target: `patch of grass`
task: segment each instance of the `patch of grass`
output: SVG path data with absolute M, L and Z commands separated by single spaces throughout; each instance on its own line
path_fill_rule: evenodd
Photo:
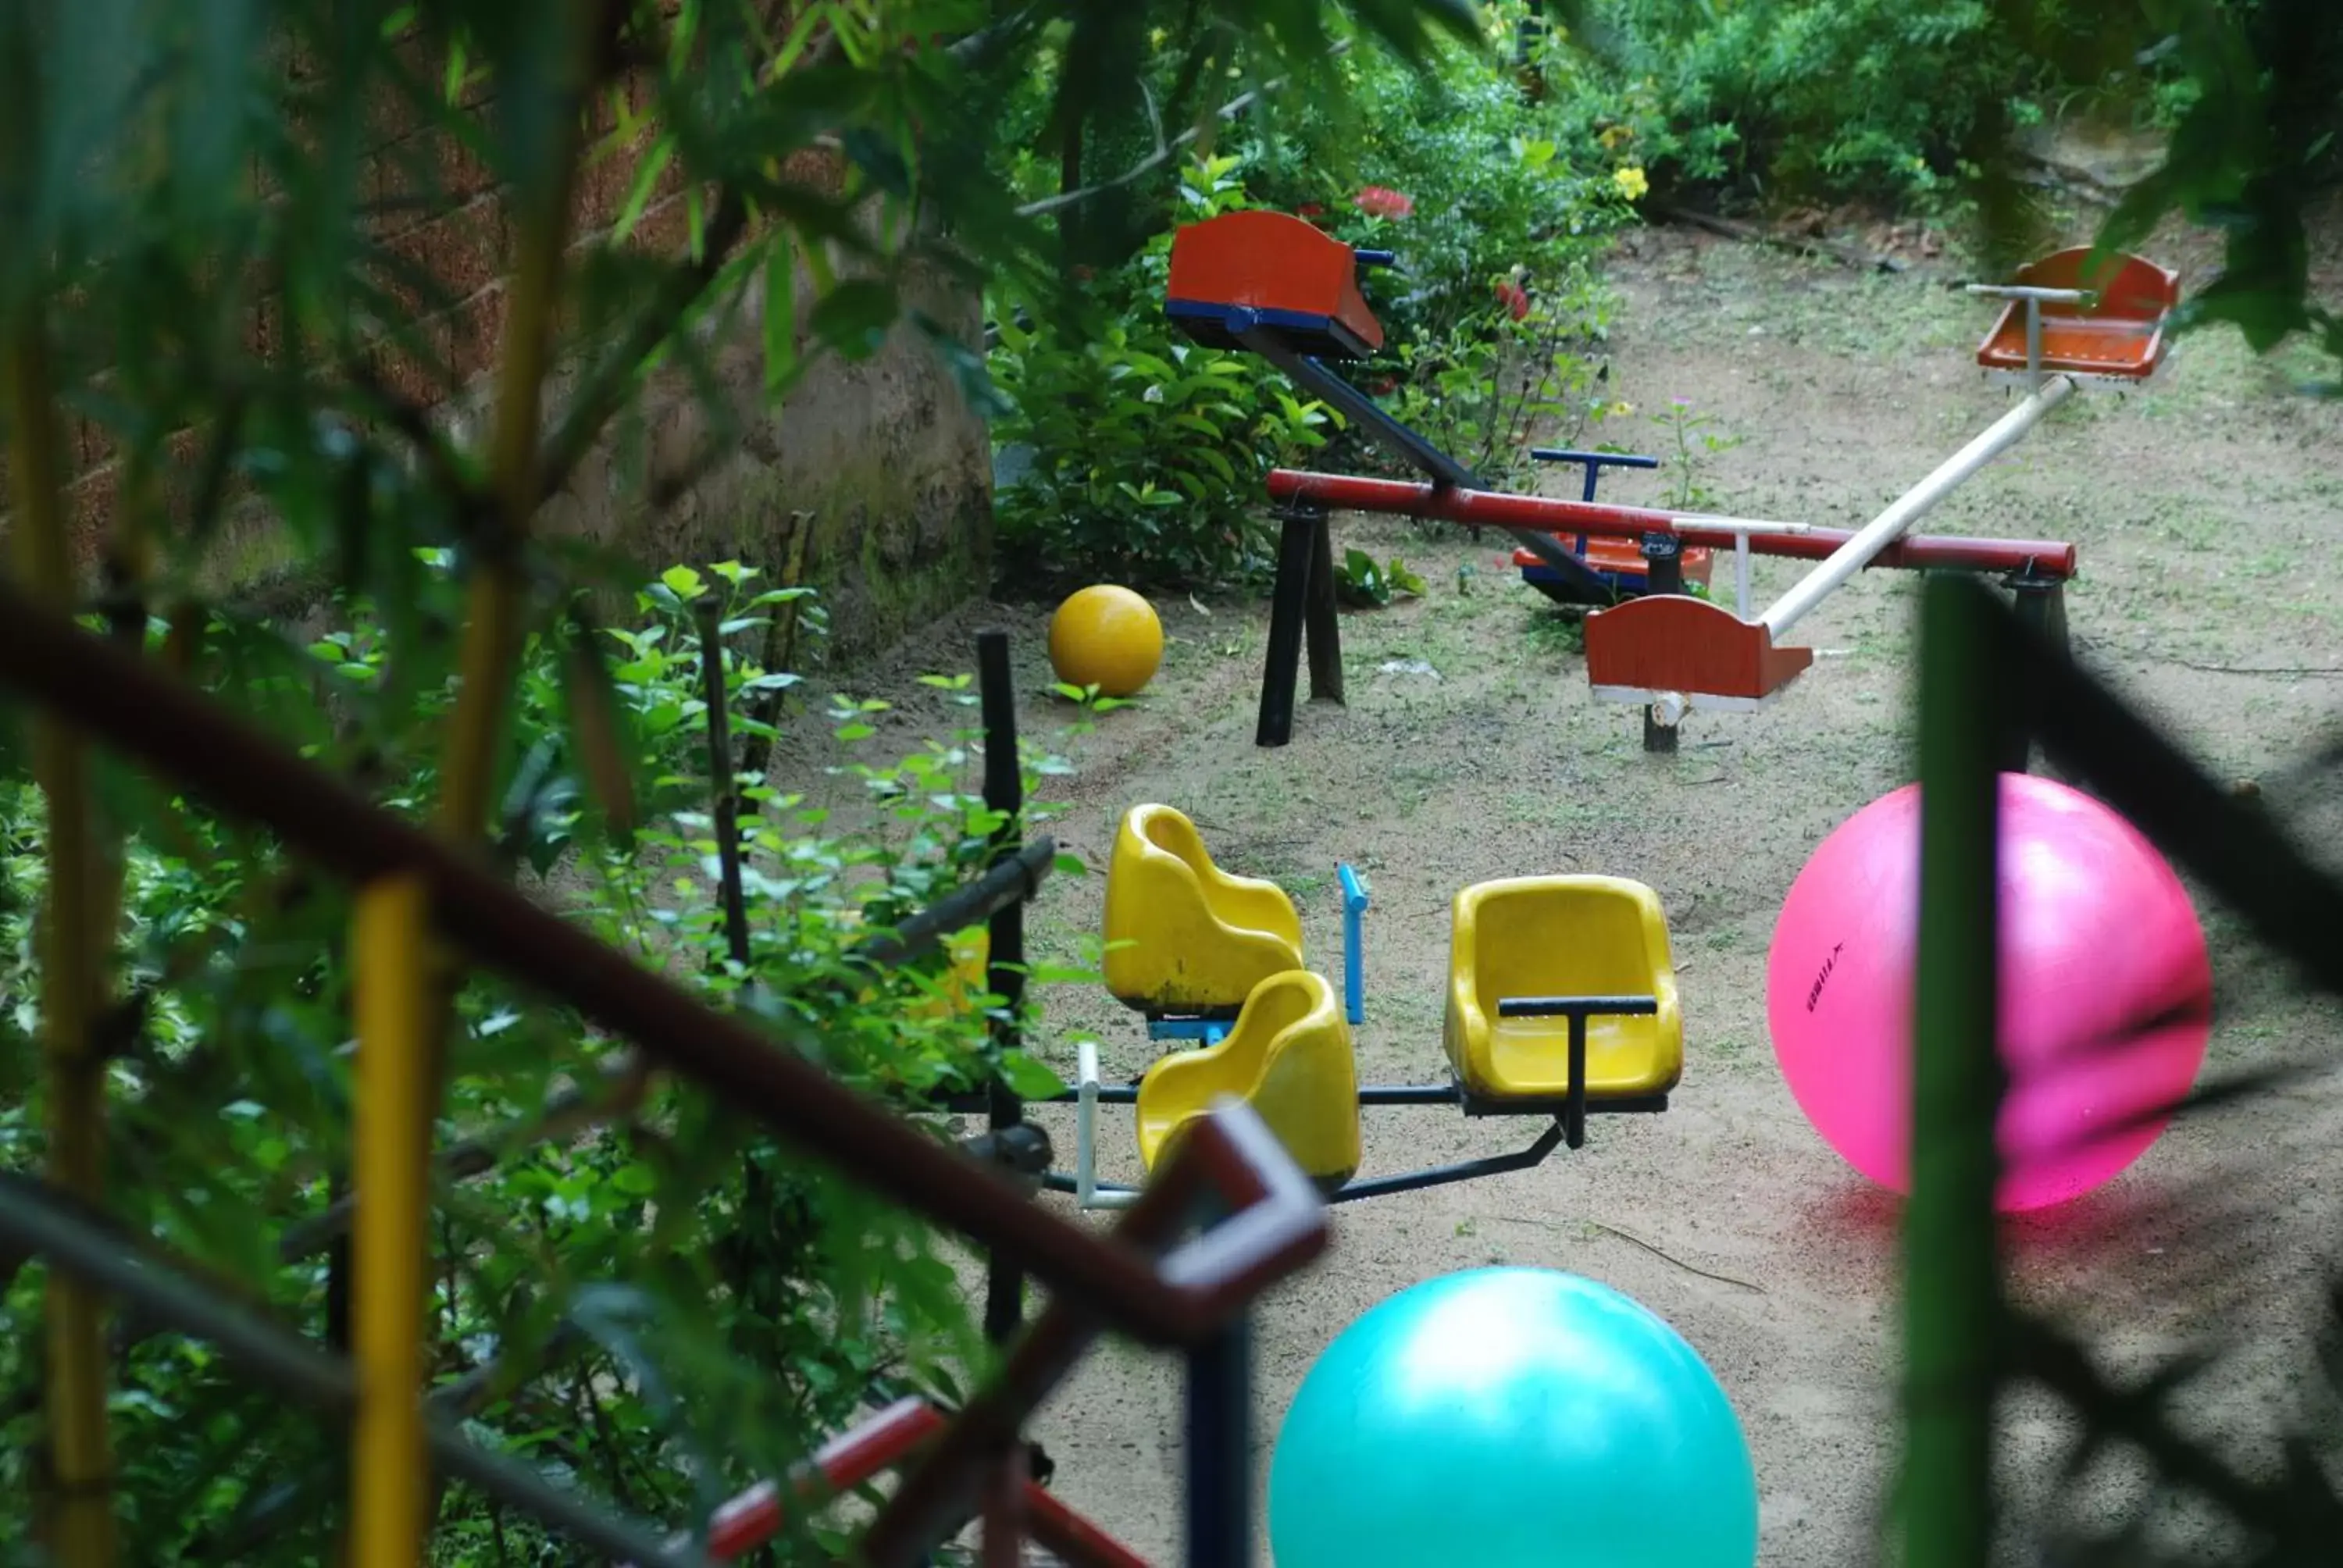
M 1584 648 L 1584 613 L 1579 610 L 1544 607 L 1533 610 L 1527 618 L 1526 636 L 1531 647 L 1541 653 L 1554 656 L 1583 655 Z

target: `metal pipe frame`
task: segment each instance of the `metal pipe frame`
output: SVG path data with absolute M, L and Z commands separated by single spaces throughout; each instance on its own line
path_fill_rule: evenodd
M 1077 1115 L 1077 1162 L 1074 1191 L 1079 1206 L 1086 1210 L 1127 1208 L 1136 1201 L 1139 1190 L 1116 1186 L 1101 1186 L 1096 1179 L 1097 1107 L 1101 1101 L 1098 1048 L 1094 1041 L 1084 1040 L 1078 1045 Z M 1132 1087 L 1125 1102 L 1136 1103 L 1136 1087 Z
M 1566 1134 L 1563 1122 L 1557 1118 L 1531 1146 L 1514 1153 L 1490 1157 L 1349 1183 L 1327 1200 L 1332 1204 L 1339 1204 L 1484 1178 L 1534 1168 L 1565 1142 Z
M 1814 530 L 1809 525 L 1771 522 L 1721 517 L 1684 515 L 1675 518 L 1679 527 L 1687 522 L 1696 522 L 1699 527 L 1730 533 L 1734 538 L 1735 581 L 1735 613 L 1746 619 L 1752 607 L 1752 536 L 1781 537 L 1811 534 Z
M 1276 469 L 1266 477 L 1269 495 L 1279 503 L 1301 499 L 1335 509 L 1426 518 L 1541 535 L 1552 545 L 1554 534 L 1582 533 L 1608 538 L 1638 538 L 1652 531 L 1674 531 L 1687 546 L 1732 548 L 1739 534 L 1695 516 L 1658 509 L 1438 487 L 1423 482 Z M 2031 568 L 2045 575 L 2066 579 L 2076 574 L 2077 551 L 2070 542 L 1942 536 L 1906 536 L 1889 544 L 1865 564 L 1880 568 L 2005 572 Z M 1753 527 L 1747 536 L 1755 553 L 1823 561 L 1855 536 L 1847 530 L 1776 524 L 1763 531 Z
M 1775 602 L 1758 619 L 1776 638 L 1901 538 L 1921 518 L 1961 485 L 2016 443 L 2077 389 L 2073 379 L 2055 375 L 1841 544 L 1832 554 Z
M 1568 1025 L 1566 1089 L 1558 1105 L 1551 1101 L 1525 1103 L 1511 1113 L 1554 1116 L 1554 1126 L 1532 1146 L 1517 1152 L 1347 1183 L 1326 1199 L 1330 1204 L 1459 1182 L 1532 1168 L 1543 1162 L 1557 1146 L 1582 1147 L 1590 1103 L 1586 1091 L 1587 1026 L 1591 1017 L 1650 1016 L 1657 1011 L 1657 998 L 1647 995 L 1503 997 L 1497 1005 L 1501 1019 L 1563 1017 Z M 1122 1209 L 1137 1203 L 1146 1190 L 1098 1182 L 1095 1172 L 1096 1107 L 1101 1101 L 1096 1044 L 1085 1040 L 1078 1047 L 1078 1167 L 1071 1180 L 1051 1171 L 1042 1181 L 1049 1190 L 1072 1192 L 1082 1209 Z M 1361 1086 L 1356 1091 L 1356 1104 L 1471 1104 L 1461 1085 Z M 1622 1111 L 1664 1110 L 1664 1095 L 1619 1102 Z M 1503 1114 L 1501 1102 L 1483 1102 L 1480 1114 Z

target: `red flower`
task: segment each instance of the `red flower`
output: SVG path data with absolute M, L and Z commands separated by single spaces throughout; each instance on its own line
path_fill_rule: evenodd
M 1531 310 L 1531 299 L 1525 289 L 1517 282 L 1511 279 L 1499 279 L 1495 286 L 1495 292 L 1499 300 L 1507 307 L 1513 320 L 1518 321 L 1524 319 Z
M 1403 219 L 1412 215 L 1413 207 L 1412 197 L 1391 187 L 1370 186 L 1360 190 L 1353 198 L 1353 205 L 1359 210 L 1370 216 L 1392 219 Z
M 1295 209 L 1296 215 L 1308 219 L 1314 219 L 1324 215 L 1323 206 L 1313 202 L 1302 204 Z

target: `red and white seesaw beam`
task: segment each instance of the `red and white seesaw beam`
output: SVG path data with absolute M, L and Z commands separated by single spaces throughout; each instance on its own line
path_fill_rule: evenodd
M 1742 614 L 1686 596 L 1649 596 L 1595 612 L 1586 622 L 1589 679 L 1598 699 L 1685 708 L 1748 709 L 1765 701 L 1811 663 L 1812 649 L 1775 648 L 1773 641 L 1858 572 L 1871 567 L 2033 573 L 2063 580 L 2076 572 L 2077 552 L 2071 542 L 1909 535 L 1910 528 L 1960 485 L 2015 444 L 2077 388 L 2072 377 L 2054 373 L 2005 415 L 1863 527 L 1852 531 L 1357 477 L 1275 470 L 1268 477 L 1269 495 L 1278 502 L 1428 518 L 1496 528 L 1523 538 L 1570 534 L 1633 538 L 1656 533 L 1674 535 L 1682 544 L 1733 548 L 1744 558 Z M 1750 551 L 1816 561 L 1816 566 L 1757 618 L 1747 618 L 1745 556 Z

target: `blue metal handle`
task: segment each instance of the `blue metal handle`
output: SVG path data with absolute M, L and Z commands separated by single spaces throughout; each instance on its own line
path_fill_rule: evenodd
M 1148 1038 L 1152 1041 L 1194 1041 L 1199 1048 L 1210 1048 L 1224 1040 L 1233 1026 L 1230 1020 L 1185 1017 L 1151 1020 L 1147 1026 Z
M 1384 249 L 1369 249 L 1363 248 L 1354 250 L 1354 256 L 1357 266 L 1362 268 L 1395 267 L 1397 261 L 1395 251 Z
M 1659 466 L 1659 459 L 1651 456 L 1594 452 L 1557 447 L 1533 447 L 1530 454 L 1535 461 L 1579 464 L 1584 467 L 1585 476 L 1582 499 L 1590 503 L 1594 500 L 1600 471 L 1605 467 L 1655 470 Z
M 1337 868 L 1343 899 L 1343 929 L 1345 950 L 1344 984 L 1346 1019 L 1353 1028 L 1363 1023 L 1363 916 L 1370 902 L 1367 887 L 1351 866 L 1343 863 Z

